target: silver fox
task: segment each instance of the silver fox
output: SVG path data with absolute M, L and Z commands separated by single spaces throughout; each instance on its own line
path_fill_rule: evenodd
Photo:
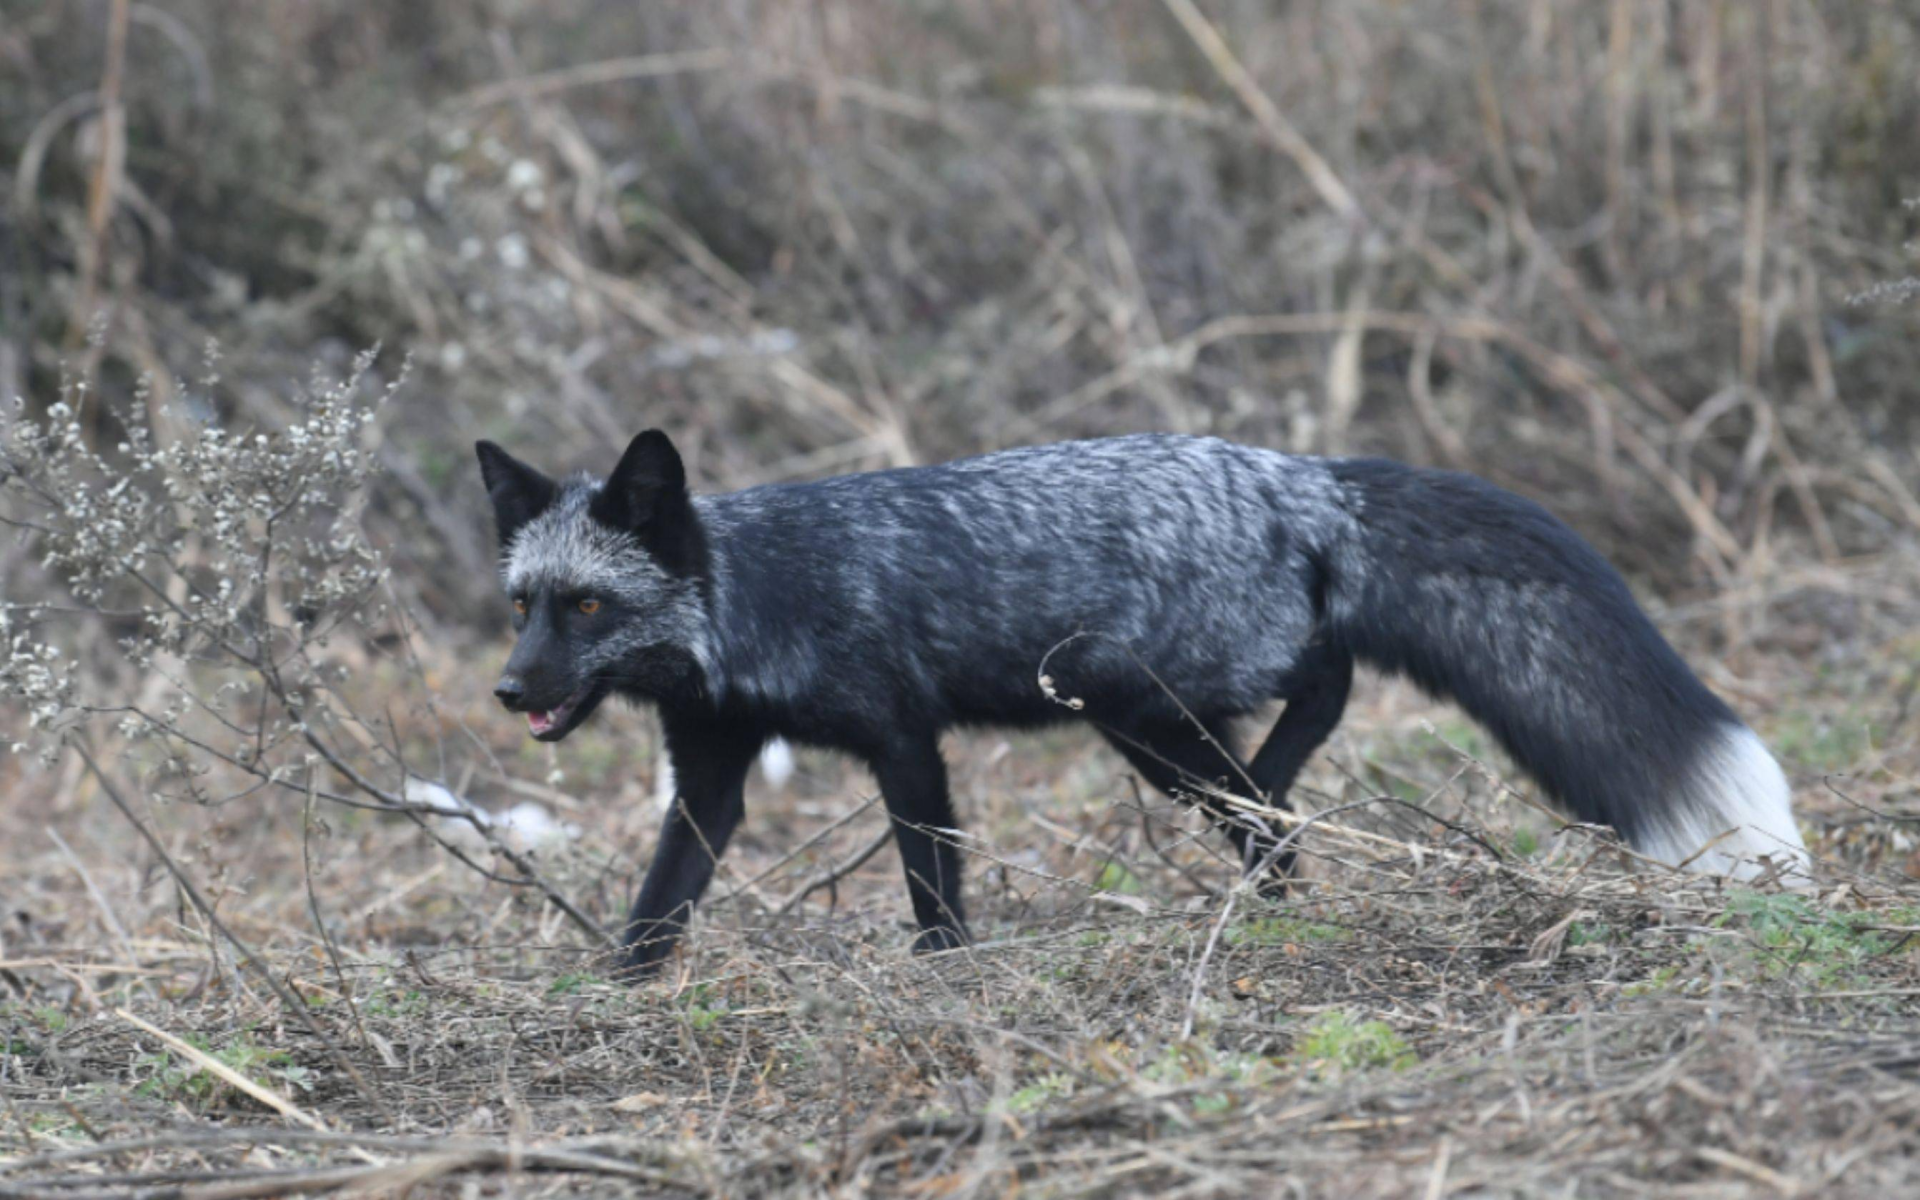
M 1642 855 L 1740 878 L 1766 871 L 1802 882 L 1809 871 L 1784 775 L 1761 741 L 1683 664 L 1599 553 L 1540 506 L 1470 476 L 1374 460 L 1289 456 L 1209 438 L 1143 435 L 1017 449 L 936 465 L 693 497 L 670 439 L 653 430 L 635 437 L 609 478 L 551 479 L 487 441 L 476 446 L 495 514 L 518 640 L 495 694 L 543 741 L 565 738 L 610 694 L 658 706 L 679 792 L 625 931 L 625 968 L 638 975 L 660 963 L 681 935 L 743 813 L 744 775 L 769 738 L 839 749 L 870 764 L 894 824 L 923 950 L 951 949 L 967 941 L 958 853 L 941 832 L 956 827 L 937 738 L 955 724 L 1030 726 L 1076 717 L 1091 722 L 1152 785 L 1205 806 L 1267 888 L 1282 886 L 1292 860 L 1272 831 L 1237 821 L 1208 784 L 1255 789 L 1277 804 L 1343 715 L 1356 660 L 1401 675 L 1465 708 L 1574 817 L 1614 827 Z M 1234 724 L 1277 699 L 1286 710 L 1250 758 L 1242 758 Z

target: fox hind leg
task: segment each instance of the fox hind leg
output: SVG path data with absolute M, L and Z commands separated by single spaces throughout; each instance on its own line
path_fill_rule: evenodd
M 1286 701 L 1286 709 L 1249 765 L 1248 772 L 1254 784 L 1275 804 L 1282 806 L 1299 773 L 1315 750 L 1324 743 L 1341 719 L 1350 694 L 1353 670 L 1353 656 L 1327 640 L 1310 643 L 1279 689 L 1279 698 Z
M 1241 794 L 1249 792 L 1250 771 L 1238 758 L 1231 729 L 1225 720 L 1206 721 L 1204 730 L 1182 716 L 1134 723 L 1124 727 L 1103 726 L 1102 732 L 1147 782 L 1169 797 L 1200 806 L 1232 841 L 1243 871 L 1251 871 L 1270 858 L 1274 859 L 1260 888 L 1264 895 L 1282 894 L 1294 860 L 1291 851 L 1273 855 L 1281 832 L 1263 828 L 1239 814 L 1209 791 L 1214 787 Z

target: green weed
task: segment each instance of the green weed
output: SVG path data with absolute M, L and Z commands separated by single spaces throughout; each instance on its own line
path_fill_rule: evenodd
M 1013 1092 L 1006 1101 L 1005 1110 L 1015 1114 L 1031 1113 L 1045 1107 L 1056 1100 L 1070 1094 L 1073 1082 L 1070 1076 L 1053 1072 Z
M 1568 928 L 1567 945 L 1571 947 L 1590 945 L 1603 945 L 1613 941 L 1619 936 L 1614 928 L 1604 923 L 1593 923 L 1575 922 Z
M 1417 1063 L 1417 1057 L 1406 1043 L 1389 1025 L 1377 1020 L 1358 1021 L 1348 1012 L 1328 1012 L 1316 1019 L 1296 1044 L 1293 1057 L 1309 1069 L 1336 1074 L 1368 1068 L 1405 1069 Z
M 1845 987 L 1862 981 L 1862 967 L 1896 948 L 1895 938 L 1865 926 L 1884 922 L 1884 914 L 1876 914 L 1871 921 L 1863 915 L 1838 913 L 1821 909 L 1803 895 L 1738 892 L 1731 897 L 1726 911 L 1712 923 L 1723 928 L 1744 925 L 1750 936 L 1748 945 L 1761 978 L 1795 978 L 1820 988 Z
M 1772 732 L 1771 743 L 1778 754 L 1791 763 L 1822 771 L 1836 771 L 1849 767 L 1860 760 L 1868 750 L 1870 736 L 1868 723 L 1864 716 L 1849 711 L 1837 717 L 1818 717 L 1803 713 L 1793 714 L 1777 722 Z
M 1095 890 L 1136 897 L 1146 891 L 1145 884 L 1135 873 L 1119 862 L 1109 860 L 1103 864 L 1095 880 Z
M 135 1089 L 138 1094 L 156 1098 L 179 1101 L 205 1110 L 232 1086 L 213 1073 L 166 1050 L 138 1059 L 138 1066 L 151 1072 Z M 188 1034 L 184 1040 L 236 1073 L 257 1083 L 282 1084 L 304 1092 L 312 1089 L 311 1072 L 295 1063 L 288 1051 L 260 1047 L 244 1035 L 218 1048 L 196 1034 Z
M 689 989 L 683 1001 L 683 1012 L 694 1032 L 704 1032 L 712 1028 L 728 1014 L 729 1008 L 713 984 L 701 983 Z

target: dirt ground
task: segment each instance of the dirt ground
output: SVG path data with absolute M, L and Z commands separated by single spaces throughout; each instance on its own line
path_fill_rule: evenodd
M 139 796 L 134 806 L 258 964 L 241 962 L 74 762 L 4 761 L 6 1055 L 0 1059 L 0 1195 L 233 1197 L 333 1190 L 392 1195 L 1599 1196 L 1897 1195 L 1919 1184 L 1920 858 L 1909 827 L 1920 818 L 1920 643 L 1915 564 L 1891 556 L 1785 573 L 1768 589 L 1656 615 L 1784 758 L 1821 874 L 1813 892 L 1733 887 L 1635 865 L 1602 833 L 1559 823 L 1457 712 L 1394 682 L 1370 678 L 1301 790 L 1305 883 L 1284 903 L 1231 892 L 1233 872 L 1190 815 L 1141 788 L 1085 731 L 951 739 L 980 944 L 964 953 L 913 959 L 892 849 L 843 870 L 884 828 L 867 779 L 832 757 L 805 751 L 784 787 L 755 780 L 748 822 L 687 947 L 664 980 L 632 989 L 604 979 L 589 941 L 530 889 L 492 882 L 441 847 L 462 835 L 385 816 L 262 796 L 210 810 Z M 616 921 L 652 843 L 655 734 L 648 714 L 610 710 L 562 747 L 536 746 L 483 700 L 488 659 L 447 659 L 429 670 L 457 788 L 497 813 L 518 806 L 541 871 L 589 914 Z
M 0 1194 L 83 1200 L 336 1193 L 389 1196 L 1884 1196 L 1920 1193 L 1920 498 L 1920 267 L 1920 5 L 1659 0 L 1343 0 L 893 4 L 832 0 L 616 5 L 600 0 L 0 0 L 0 454 L 0 585 Z M 1819 868 L 1815 889 L 1732 888 L 1635 863 L 1600 831 L 1564 826 L 1459 711 L 1371 677 L 1294 796 L 1303 878 L 1282 903 L 1239 893 L 1218 841 L 1084 731 L 957 735 L 950 743 L 977 946 L 915 960 L 899 868 L 865 774 L 805 750 L 790 781 L 752 780 L 749 817 L 672 972 L 637 989 L 610 982 L 594 929 L 620 921 L 656 838 L 659 735 L 648 713 L 605 710 L 559 748 L 536 745 L 487 695 L 506 651 L 490 512 L 469 449 L 489 437 L 549 469 L 602 469 L 641 428 L 670 430 L 700 490 L 930 462 L 1017 444 L 1154 429 L 1468 470 L 1545 503 L 1621 568 L 1676 646 L 1779 753 Z M 254 645 L 264 674 L 214 652 Z

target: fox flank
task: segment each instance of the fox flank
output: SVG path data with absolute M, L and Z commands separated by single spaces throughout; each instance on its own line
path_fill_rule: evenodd
M 1792 882 L 1809 878 L 1786 779 L 1768 750 L 1662 639 L 1607 561 L 1542 507 L 1472 477 L 1377 460 L 1294 457 L 1208 438 L 1143 435 L 1016 449 L 948 463 L 693 497 L 669 438 L 654 430 L 636 437 L 606 481 L 581 474 L 555 481 L 487 441 L 476 446 L 500 534 L 502 574 L 518 639 L 495 694 L 543 741 L 560 741 L 614 693 L 659 708 L 677 797 L 624 933 L 627 971 L 642 974 L 671 953 L 742 815 L 746 773 L 774 739 L 847 751 L 871 767 L 893 822 L 923 951 L 967 942 L 959 854 L 934 832 L 957 827 L 937 738 L 949 726 L 1089 721 L 1155 787 L 1206 806 L 1264 888 L 1283 887 L 1292 856 L 1209 801 L 1200 784 L 1259 789 L 1277 804 L 1342 717 L 1356 661 L 1398 674 L 1460 704 L 1576 819 L 1613 826 L 1640 854 L 1738 878 L 1778 869 Z M 1248 758 L 1235 722 L 1278 698 L 1285 712 Z

